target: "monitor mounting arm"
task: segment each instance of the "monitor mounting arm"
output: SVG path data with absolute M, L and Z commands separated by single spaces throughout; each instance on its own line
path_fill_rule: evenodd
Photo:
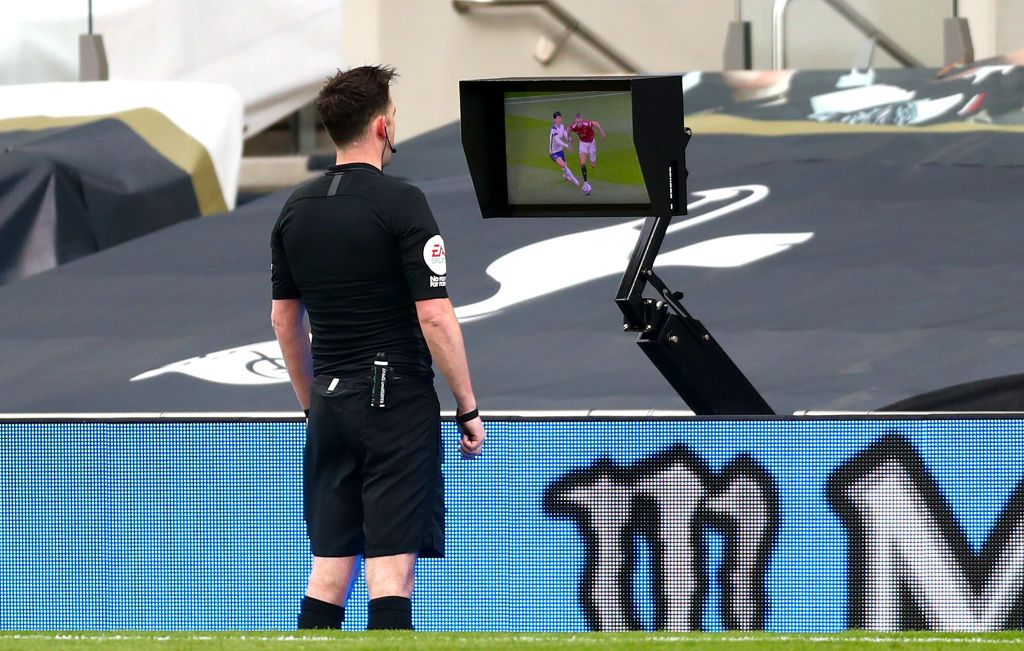
M 700 322 L 692 317 L 681 303 L 683 292 L 672 292 L 655 273 L 653 267 L 671 219 L 670 215 L 647 219 L 614 300 L 624 315 L 624 331 L 640 332 L 637 343 L 680 396 L 697 415 L 773 415 L 773 410 Z M 643 293 L 649 283 L 658 293 L 659 299 L 645 298 Z

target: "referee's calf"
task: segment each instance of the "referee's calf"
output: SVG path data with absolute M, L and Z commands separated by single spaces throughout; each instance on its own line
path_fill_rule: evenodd
M 443 239 L 421 190 L 382 174 L 393 154 L 396 110 L 388 89 L 396 73 L 391 67 L 367 66 L 336 73 L 323 87 L 316 102 L 320 116 L 337 149 L 337 162 L 322 176 L 298 188 L 286 202 L 272 232 L 272 321 L 297 399 L 307 415 L 307 440 L 304 453 L 304 513 L 314 564 L 298 618 L 298 628 L 340 628 L 360 554 L 364 556 L 370 598 L 368 629 L 412 629 L 411 603 L 416 557 L 441 557 L 444 552 L 444 516 L 439 407 L 433 384 L 432 357 L 445 377 L 456 399 L 463 456 L 480 455 L 486 436 L 473 393 L 461 332 L 446 291 L 446 253 Z M 308 312 L 311 340 L 304 325 L 303 311 Z

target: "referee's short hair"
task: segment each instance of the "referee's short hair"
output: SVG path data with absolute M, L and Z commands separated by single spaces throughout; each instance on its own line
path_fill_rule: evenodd
M 390 83 L 398 74 L 392 66 L 375 65 L 358 67 L 344 71 L 338 70 L 336 74 L 330 77 L 320 91 L 315 103 L 321 119 L 333 142 L 340 147 L 353 143 L 362 135 L 370 120 L 386 111 L 390 100 Z

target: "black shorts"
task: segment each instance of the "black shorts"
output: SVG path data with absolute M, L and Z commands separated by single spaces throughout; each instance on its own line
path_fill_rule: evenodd
M 392 377 L 388 385 L 388 407 L 370 407 L 370 378 L 341 379 L 330 389 L 333 378 L 318 376 L 313 386 L 304 458 L 304 514 L 313 555 L 323 557 L 364 556 L 371 557 L 416 552 L 422 557 L 444 557 L 444 505 L 439 403 L 431 380 L 417 377 Z

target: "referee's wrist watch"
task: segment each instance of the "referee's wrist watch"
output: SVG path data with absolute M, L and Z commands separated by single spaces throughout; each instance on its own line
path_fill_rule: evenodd
M 455 419 L 458 424 L 464 424 L 469 422 L 479 417 L 479 411 L 477 407 L 473 409 L 460 415 L 456 415 Z

